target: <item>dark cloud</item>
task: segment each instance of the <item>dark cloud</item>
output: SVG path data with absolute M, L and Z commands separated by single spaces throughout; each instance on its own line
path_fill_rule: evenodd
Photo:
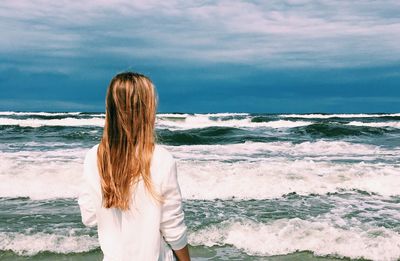
M 150 76 L 156 84 L 160 97 L 160 111 L 268 111 L 272 112 L 331 111 L 400 111 L 398 100 L 400 96 L 400 48 L 398 44 L 400 37 L 400 7 L 397 1 L 387 1 L 383 4 L 375 1 L 208 1 L 201 2 L 193 1 L 155 1 L 89 1 L 81 2 L 37 0 L 0 3 L 0 29 L 2 36 L 0 40 L 0 101 L 2 110 L 47 110 L 49 106 L 55 110 L 103 110 L 104 95 L 109 81 L 115 73 L 127 70 L 139 71 Z M 46 101 L 46 107 L 40 100 Z

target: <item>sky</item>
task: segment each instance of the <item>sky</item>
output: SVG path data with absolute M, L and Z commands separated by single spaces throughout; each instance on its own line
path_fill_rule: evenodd
M 67 1 L 63 0 L 1 0 L 0 8 L 0 111 L 78 111 L 103 112 L 106 89 L 112 77 L 118 72 L 135 71 L 149 76 L 156 86 L 159 98 L 159 112 L 236 112 L 303 113 L 317 112 L 334 113 L 381 112 L 400 112 L 400 0 L 380 1 L 338 1 L 334 0 L 310 1 L 295 0 L 249 1 L 222 0 L 210 1 L 184 0 L 180 1 L 144 0 L 140 1 L 108 0 Z

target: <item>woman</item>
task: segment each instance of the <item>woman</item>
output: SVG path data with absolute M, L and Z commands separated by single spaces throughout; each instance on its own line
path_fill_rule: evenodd
M 100 143 L 89 150 L 85 157 L 82 188 L 78 201 L 80 207 L 83 223 L 87 226 L 97 226 L 99 242 L 104 256 L 104 260 L 136 260 L 140 261 L 163 260 L 173 260 L 174 255 L 180 260 L 190 260 L 187 244 L 187 229 L 184 222 L 181 194 L 177 178 L 176 162 L 170 153 L 163 147 L 155 144 L 154 131 L 156 108 L 156 98 L 155 89 L 150 79 L 143 75 L 130 72 L 117 74 L 111 81 L 107 91 L 105 125 L 102 139 Z

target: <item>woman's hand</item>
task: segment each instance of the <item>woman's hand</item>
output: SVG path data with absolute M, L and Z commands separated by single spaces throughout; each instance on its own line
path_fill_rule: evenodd
M 186 245 L 185 247 L 179 250 L 173 250 L 173 251 L 175 255 L 178 260 L 179 261 L 190 261 L 189 250 L 188 251 L 188 246 Z

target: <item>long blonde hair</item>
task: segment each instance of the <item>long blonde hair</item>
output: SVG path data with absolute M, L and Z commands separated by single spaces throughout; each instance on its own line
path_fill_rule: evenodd
M 139 180 L 142 179 L 146 189 L 156 200 L 161 200 L 160 196 L 156 193 L 151 180 L 150 171 L 151 160 L 155 145 L 155 138 L 154 127 L 155 123 L 157 98 L 154 86 L 149 78 L 141 74 L 130 72 L 125 72 L 117 75 L 112 79 L 107 90 L 105 123 L 103 135 L 97 151 L 97 163 L 101 181 L 103 205 L 106 208 L 114 207 L 123 210 L 129 209 L 132 193 Z

